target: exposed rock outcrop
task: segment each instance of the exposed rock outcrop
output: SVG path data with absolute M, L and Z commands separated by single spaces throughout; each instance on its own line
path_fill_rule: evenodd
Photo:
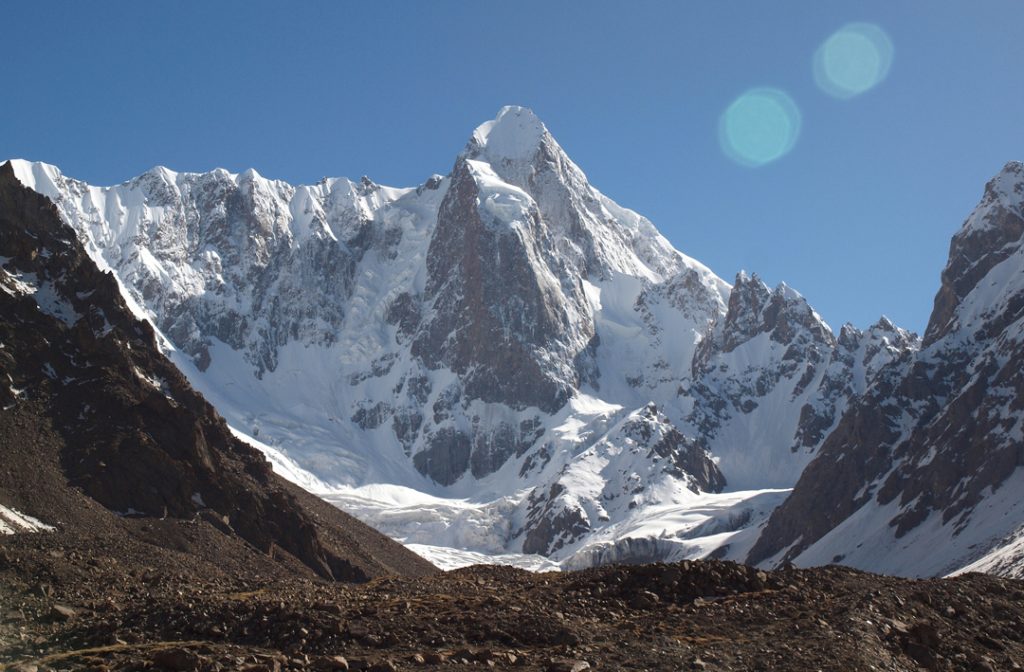
M 559 409 L 567 400 L 578 381 L 572 368 L 574 340 L 590 340 L 592 327 L 575 337 L 570 331 L 580 327 L 572 322 L 559 286 L 542 261 L 542 250 L 550 244 L 545 225 L 528 194 L 487 188 L 489 167 L 460 158 L 452 172 L 451 184 L 440 207 L 437 224 L 427 255 L 427 281 L 425 293 L 433 317 L 419 331 L 411 351 L 433 369 L 443 365 L 460 375 L 466 395 L 490 403 L 501 403 L 518 410 L 532 406 L 550 414 Z

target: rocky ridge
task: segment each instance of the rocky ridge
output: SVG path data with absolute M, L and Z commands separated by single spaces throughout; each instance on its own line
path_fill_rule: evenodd
M 788 500 L 773 515 L 749 557 L 750 562 L 801 562 L 842 561 L 869 568 L 882 549 L 901 549 L 892 555 L 905 556 L 902 572 L 920 574 L 947 573 L 988 552 L 1019 527 L 1023 511 L 1015 494 L 1022 480 L 1024 424 L 1024 281 L 1024 167 L 1011 162 L 986 187 L 983 199 L 954 238 L 921 351 L 905 353 L 881 370 L 874 383 L 824 442 L 818 458 L 807 467 Z M 929 556 L 936 544 L 960 550 L 956 564 L 949 564 L 949 553 Z M 1004 572 L 1014 564 L 1003 557 Z
M 791 487 L 830 431 L 834 428 L 850 403 L 864 393 L 879 371 L 890 362 L 916 350 L 921 345 L 916 335 L 898 328 L 884 318 L 863 333 L 847 323 L 837 338 L 801 295 L 782 283 L 772 291 L 757 277 L 741 273 L 736 277 L 726 314 L 700 344 L 693 360 L 693 384 L 688 392 L 698 400 L 687 419 L 694 435 L 716 458 L 734 488 Z

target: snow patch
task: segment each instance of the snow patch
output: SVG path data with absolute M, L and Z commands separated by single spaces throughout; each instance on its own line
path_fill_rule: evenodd
M 0 534 L 7 535 L 21 533 L 44 532 L 55 531 L 54 527 L 46 524 L 35 518 L 22 513 L 12 508 L 0 505 Z

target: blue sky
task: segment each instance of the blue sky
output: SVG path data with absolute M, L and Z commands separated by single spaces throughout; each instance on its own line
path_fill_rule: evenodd
M 984 184 L 1009 159 L 1024 159 L 1024 4 L 1021 0 L 833 2 L 744 1 L 518 2 L 37 2 L 7 3 L 0 32 L 5 64 L 0 116 L 0 158 L 19 157 L 55 163 L 67 174 L 97 184 L 117 183 L 158 164 L 189 171 L 254 167 L 266 176 L 306 184 L 327 175 L 368 176 L 381 183 L 407 187 L 448 169 L 473 129 L 507 103 L 531 106 L 596 186 L 620 203 L 647 215 L 676 246 L 730 280 L 739 269 L 757 272 L 771 285 L 783 280 L 804 294 L 834 328 L 846 321 L 865 327 L 884 313 L 905 327 L 923 331 L 952 235 L 981 196 Z M 800 134 L 787 155 L 755 169 L 730 159 L 719 146 L 719 117 L 745 90 L 767 86 L 787 94 L 800 111 Z M 816 51 L 831 34 L 850 22 L 867 22 L 885 30 L 894 48 L 887 79 L 861 95 L 842 101 L 817 88 L 811 64 Z

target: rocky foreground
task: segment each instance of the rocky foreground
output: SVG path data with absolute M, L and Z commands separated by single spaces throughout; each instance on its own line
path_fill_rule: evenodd
M 364 584 L 345 584 L 290 572 L 256 553 L 213 567 L 184 554 L 134 541 L 98 539 L 67 533 L 8 536 L 0 541 L 0 659 L 2 670 L 390 670 L 482 668 L 541 670 L 625 669 L 644 670 L 1019 670 L 1024 662 L 1024 583 L 978 574 L 949 579 L 916 581 L 876 576 L 840 567 L 767 572 L 719 561 L 684 562 L 673 565 L 615 566 L 563 574 L 535 574 L 504 567 L 480 566 L 418 578 L 376 578 Z M 173 525 L 189 544 L 201 544 L 202 526 L 191 532 L 187 522 L 141 520 L 136 540 L 149 528 Z

